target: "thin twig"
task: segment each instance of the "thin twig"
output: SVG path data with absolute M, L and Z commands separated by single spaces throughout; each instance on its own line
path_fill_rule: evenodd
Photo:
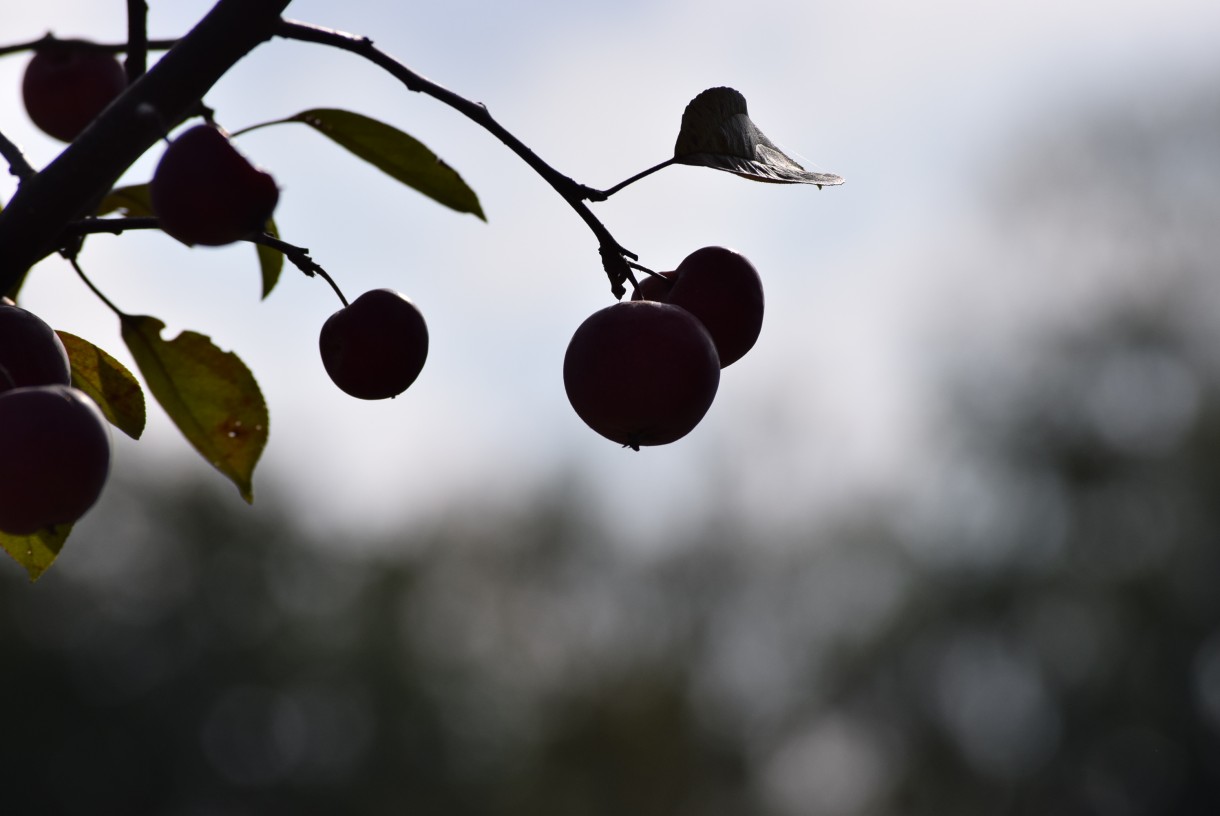
M 84 48 L 113 53 L 124 53 L 129 51 L 130 46 L 129 42 L 117 43 L 99 43 L 69 38 L 61 39 L 49 33 L 37 39 L 25 41 L 18 43 L 0 46 L 0 57 L 33 50 L 56 44 L 70 44 Z M 150 51 L 166 51 L 170 49 L 177 43 L 177 39 L 146 40 L 146 48 Z
M 124 65 L 128 83 L 132 83 L 146 72 L 148 49 L 147 24 L 148 6 L 146 0 L 127 0 L 128 34 L 127 53 Z
M 376 47 L 370 38 L 293 21 L 282 20 L 275 33 L 284 38 L 326 45 L 353 53 L 374 63 L 398 79 L 410 90 L 427 95 L 453 108 L 478 124 L 507 146 L 533 169 L 565 199 L 597 237 L 603 266 L 611 282 L 611 291 L 620 299 L 625 292 L 622 282 L 628 278 L 627 259 L 636 260 L 638 256 L 618 243 L 603 224 L 592 213 L 583 202 L 590 192 L 598 192 L 577 183 L 545 162 L 518 138 L 497 122 L 484 104 L 474 102 L 418 74 Z
M 160 229 L 159 221 L 154 217 L 112 217 L 100 218 L 92 217 L 73 222 L 66 227 L 63 233 L 65 237 L 81 237 L 91 234 L 113 234 L 118 235 L 129 230 Z
M 631 184 L 675 163 L 677 159 L 672 157 L 639 173 L 606 190 L 602 191 L 584 187 L 584 196 L 587 200 L 595 202 L 605 201 L 612 195 Z
M 325 280 L 335 292 L 346 308 L 348 302 L 339 287 L 322 266 L 312 259 L 307 248 L 298 246 L 266 233 L 254 233 L 243 240 L 279 251 L 295 266 L 308 277 L 318 276 Z M 141 217 L 113 217 L 84 219 L 70 224 L 65 231 L 65 236 L 69 235 L 78 238 L 91 234 L 113 234 L 117 235 L 129 230 L 160 229 L 158 218 L 143 216 Z

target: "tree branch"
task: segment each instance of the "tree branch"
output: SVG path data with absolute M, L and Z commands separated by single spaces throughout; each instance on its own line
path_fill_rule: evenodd
M 192 110 L 212 85 L 249 51 L 272 36 L 281 13 L 292 0 L 218 0 L 213 9 L 148 72 L 132 85 L 45 169 L 24 182 L 0 215 L 0 292 L 9 292 L 30 267 L 60 247 L 68 223 L 83 218 L 131 164 Z
M 472 120 L 496 137 L 530 166 L 567 201 L 597 237 L 603 266 L 611 283 L 611 291 L 620 299 L 625 292 L 624 282 L 631 275 L 626 259 L 637 260 L 637 256 L 620 245 L 583 202 L 601 193 L 576 182 L 558 171 L 544 161 L 519 139 L 496 121 L 483 104 L 474 102 L 416 73 L 375 46 L 370 38 L 284 19 L 274 33 L 281 37 L 335 47 L 358 55 L 374 63 L 401 81 L 409 90 L 425 94 L 451 107 Z

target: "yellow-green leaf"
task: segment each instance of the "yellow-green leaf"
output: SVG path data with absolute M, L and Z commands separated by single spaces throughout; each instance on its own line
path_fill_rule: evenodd
M 143 392 L 139 383 L 129 370 L 108 353 L 88 341 L 64 331 L 57 331 L 68 353 L 71 364 L 72 385 L 88 394 L 97 404 L 107 419 L 117 428 L 134 439 L 139 439 L 146 424 L 146 406 Z
M 101 201 L 95 211 L 96 217 L 117 212 L 129 217 L 149 217 L 154 215 L 152 210 L 149 184 L 141 184 L 116 188 L 112 189 Z
M 456 171 L 415 138 L 387 124 L 360 114 L 338 109 L 310 109 L 281 121 L 307 124 L 360 158 L 372 164 L 397 180 L 442 204 L 459 212 L 474 214 L 482 220 L 486 219 L 476 195 Z
M 277 250 L 257 243 L 256 247 L 262 278 L 262 298 L 265 299 L 270 293 L 280 278 L 284 262 L 283 254 Z M 279 234 L 274 220 L 269 219 L 264 227 L 264 231 L 273 237 L 278 238 Z
M 845 179 L 834 174 L 809 171 L 785 154 L 761 132 L 748 115 L 746 101 L 741 93 L 731 88 L 719 87 L 703 91 L 689 103 L 682 116 L 680 132 L 675 145 L 675 161 L 682 164 L 707 167 L 733 173 L 752 180 L 776 183 L 794 183 L 813 184 L 819 187 L 841 185 Z
M 72 528 L 72 524 L 62 524 L 31 535 L 21 536 L 0 532 L 0 546 L 26 570 L 31 582 L 36 581 L 54 561 L 58 555 Z
M 220 350 L 207 336 L 186 330 L 172 340 L 163 340 L 160 335 L 166 324 L 151 316 L 129 316 L 122 317 L 122 335 L 154 397 L 188 440 L 205 459 L 234 482 L 247 502 L 253 502 L 252 477 L 254 468 L 267 441 L 269 420 L 266 404 L 254 376 L 236 354 Z

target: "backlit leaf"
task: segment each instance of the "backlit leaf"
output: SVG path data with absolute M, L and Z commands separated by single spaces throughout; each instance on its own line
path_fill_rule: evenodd
M 775 183 L 798 183 L 831 186 L 843 184 L 844 179 L 838 175 L 809 171 L 785 154 L 763 134 L 749 117 L 744 95 L 730 88 L 720 87 L 706 90 L 692 100 L 683 113 L 680 132 L 675 145 L 675 162 L 683 164 L 707 167 L 734 173 L 752 180 Z
M 54 561 L 58 555 L 72 528 L 72 524 L 63 524 L 31 535 L 21 536 L 0 532 L 0 546 L 26 570 L 31 582 L 36 581 Z
M 284 264 L 283 254 L 277 250 L 260 244 L 256 244 L 260 268 L 262 275 L 262 298 L 266 298 L 279 280 Z M 264 227 L 264 231 L 273 237 L 279 238 L 278 230 L 274 220 L 269 219 Z
M 129 370 L 108 353 L 91 343 L 70 333 L 57 331 L 68 353 L 71 364 L 72 385 L 90 396 L 113 425 L 133 439 L 139 439 L 146 424 L 146 406 L 143 392 L 139 383 Z
M 150 217 L 154 215 L 151 205 L 150 189 L 148 184 L 141 184 L 116 188 L 112 189 L 101 201 L 95 211 L 95 216 L 102 216 L 116 212 L 129 217 Z
M 269 419 L 266 404 L 252 373 L 234 353 L 221 351 L 207 336 L 186 330 L 171 341 L 161 339 L 164 322 L 150 316 L 123 316 L 122 335 L 154 397 L 188 440 L 205 459 L 234 482 L 247 502 L 253 502 L 252 473 L 267 440 Z
M 383 122 L 352 112 L 335 109 L 311 109 L 281 121 L 305 123 L 359 157 L 372 164 L 397 180 L 442 204 L 459 212 L 474 214 L 482 220 L 486 220 L 476 195 L 456 171 L 415 138 Z

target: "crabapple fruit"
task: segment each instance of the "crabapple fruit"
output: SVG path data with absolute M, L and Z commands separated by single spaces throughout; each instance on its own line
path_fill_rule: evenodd
M 111 54 L 79 42 L 57 42 L 38 47 L 26 68 L 22 83 L 23 102 L 31 121 L 48 135 L 65 142 L 73 141 L 125 88 L 127 83 L 124 67 Z
M 37 316 L 5 299 L 0 305 L 0 393 L 16 387 L 47 385 L 70 385 L 71 371 L 68 355 L 62 341 L 52 328 Z
M 673 284 L 666 289 L 664 282 L 651 276 L 642 282 L 633 298 L 653 299 L 682 307 L 694 314 L 705 326 L 715 342 L 722 369 L 737 360 L 753 347 L 760 333 L 763 318 L 764 300 L 761 278 L 752 264 L 741 254 L 726 248 L 711 246 L 697 250 L 685 258 L 673 273 L 662 273 L 667 278 L 672 276 Z
M 663 272 L 653 275 L 646 274 L 640 278 L 638 287 L 633 291 L 632 300 L 648 300 L 662 302 L 666 302 L 675 280 L 676 270 Z
M 90 398 L 79 390 L 61 385 L 18 387 L 0 394 L 0 449 L 5 453 L 0 459 L 0 530 L 13 535 L 31 535 L 54 525 L 75 523 L 94 504 L 101 492 L 108 474 L 111 454 L 109 432 L 104 416 Z
M 217 246 L 231 243 L 263 229 L 278 203 L 279 191 L 272 176 L 253 165 L 235 149 L 226 133 L 212 125 L 196 125 L 178 136 L 165 150 L 154 172 L 150 187 L 151 206 L 162 230 L 185 244 Z
M 643 300 L 617 302 L 592 314 L 578 327 L 567 348 L 563 368 L 565 391 L 577 415 L 597 433 L 630 448 L 671 443 L 686 435 L 703 419 L 715 396 L 720 380 L 720 364 L 712 338 L 700 322 L 688 311 L 668 304 Z
M 384 288 L 367 291 L 328 318 L 320 330 L 319 345 L 324 367 L 333 382 L 347 394 L 361 399 L 374 400 L 394 397 L 406 390 L 416 379 L 424 366 L 428 351 L 428 332 L 423 316 L 411 300 L 396 291 Z

